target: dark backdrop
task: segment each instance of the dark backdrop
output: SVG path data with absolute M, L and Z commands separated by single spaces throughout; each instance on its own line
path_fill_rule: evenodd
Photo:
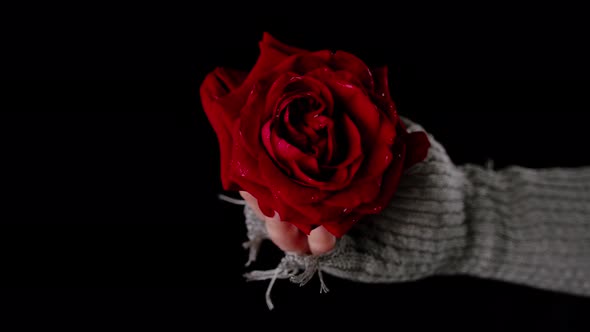
M 394 98 L 401 113 L 423 124 L 445 146 L 456 163 L 479 163 L 493 159 L 497 168 L 513 164 L 534 167 L 589 165 L 587 118 L 590 71 L 584 46 L 586 27 L 574 11 L 532 8 L 516 13 L 511 9 L 421 8 L 410 16 L 402 11 L 385 13 L 378 7 L 347 13 L 317 14 L 313 6 L 282 14 L 246 14 L 239 8 L 180 8 L 180 13 L 160 7 L 86 7 L 52 6 L 4 10 L 0 91 L 3 111 L 0 126 L 3 172 L 2 225 L 0 229 L 0 302 L 6 307 L 0 313 L 0 324 L 13 317 L 20 325 L 60 323 L 84 330 L 92 326 L 133 329 L 140 325 L 162 325 L 161 329 L 174 330 L 181 325 L 193 329 L 204 323 L 271 329 L 310 329 L 319 321 L 333 328 L 384 325 L 386 329 L 444 328 L 501 329 L 512 327 L 541 330 L 587 330 L 588 299 L 499 282 L 466 277 L 434 277 L 418 282 L 389 285 L 356 284 L 328 277 L 329 294 L 320 295 L 317 279 L 302 288 L 280 281 L 273 290 L 276 312 L 269 313 L 263 300 L 267 282 L 247 283 L 241 277 L 247 257 L 240 244 L 246 239 L 241 208 L 216 200 L 220 189 L 217 141 L 203 113 L 197 90 L 206 73 L 220 65 L 248 69 L 257 57 L 257 42 L 265 31 L 299 47 L 341 49 L 357 54 L 371 65 L 389 64 Z M 256 268 L 273 268 L 281 255 L 268 243 Z

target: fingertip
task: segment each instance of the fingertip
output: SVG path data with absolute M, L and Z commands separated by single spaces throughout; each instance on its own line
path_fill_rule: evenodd
M 258 218 L 263 221 L 264 221 L 266 217 L 264 215 L 260 209 L 259 205 L 258 204 L 258 200 L 253 196 L 247 192 L 245 191 L 239 191 L 239 193 L 246 202 L 253 210 Z
M 279 215 L 275 211 L 275 215 L 271 218 L 265 216 L 265 220 L 268 234 L 272 241 L 282 250 L 286 252 L 294 252 L 300 254 L 305 254 L 309 252 L 309 248 L 306 235 L 301 232 L 297 227 L 287 222 L 281 221 Z
M 250 204 L 254 202 L 257 202 L 256 197 L 255 199 L 252 195 L 245 191 L 239 191 L 239 193 L 246 202 Z
M 327 253 L 335 248 L 336 241 L 336 237 L 330 233 L 322 226 L 320 226 L 311 231 L 310 235 L 308 237 L 308 241 L 310 250 L 313 255 L 319 255 Z

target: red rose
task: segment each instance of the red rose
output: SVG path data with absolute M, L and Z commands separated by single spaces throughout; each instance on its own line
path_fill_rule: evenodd
M 244 190 L 257 197 L 262 213 L 272 217 L 277 210 L 281 219 L 289 221 L 307 234 L 316 226 L 322 225 L 331 233 L 340 238 L 363 215 L 379 213 L 392 197 L 404 169 L 425 158 L 429 143 L 424 133 L 407 133 L 389 93 L 386 68 L 371 70 L 356 56 L 342 51 L 332 52 L 327 50 L 311 52 L 283 44 L 265 33 L 260 45 L 260 55 L 254 67 L 249 73 L 219 67 L 207 76 L 200 89 L 204 110 L 218 137 L 220 147 L 222 184 L 225 190 Z

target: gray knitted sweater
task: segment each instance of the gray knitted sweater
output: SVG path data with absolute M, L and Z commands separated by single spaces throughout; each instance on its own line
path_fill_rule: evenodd
M 473 165 L 455 166 L 440 143 L 430 135 L 431 147 L 425 160 L 409 169 L 404 175 L 394 198 L 381 214 L 365 218 L 338 241 L 336 247 L 331 253 L 317 257 L 311 256 L 303 257 L 287 254 L 275 271 L 252 271 L 246 276 L 253 280 L 266 279 L 291 278 L 292 282 L 305 283 L 317 272 L 322 277 L 322 272 L 353 281 L 373 283 L 385 283 L 414 280 L 433 275 L 446 275 L 461 274 L 506 281 L 545 289 L 590 296 L 590 167 L 582 168 L 528 169 L 520 167 L 511 167 L 497 171 Z M 255 258 L 258 245 L 266 236 L 264 225 L 247 205 L 245 211 L 252 260 Z M 420 126 L 405 120 L 410 131 L 423 130 Z M 326 289 L 322 278 L 322 291 Z

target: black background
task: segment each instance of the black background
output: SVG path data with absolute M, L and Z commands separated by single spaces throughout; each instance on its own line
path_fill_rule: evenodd
M 252 14 L 234 6 L 188 8 L 54 5 L 14 8 L 3 10 L 0 126 L 3 172 L 2 224 L 0 234 L 1 324 L 12 318 L 19 326 L 60 324 L 87 331 L 88 327 L 134 329 L 140 325 L 159 326 L 164 330 L 195 329 L 206 323 L 268 329 L 316 329 L 318 322 L 331 328 L 384 326 L 387 330 L 430 328 L 588 330 L 589 299 L 487 280 L 465 277 L 434 277 L 419 282 L 390 285 L 363 285 L 327 277 L 330 294 L 320 295 L 317 279 L 304 288 L 279 281 L 272 294 L 277 308 L 269 314 L 264 301 L 265 282 L 247 283 L 241 277 L 246 256 L 240 244 L 246 239 L 240 207 L 217 201 L 220 190 L 217 140 L 203 113 L 197 91 L 205 74 L 220 65 L 248 70 L 258 56 L 257 43 L 264 30 L 293 45 L 311 49 L 340 49 L 355 53 L 371 65 L 389 65 L 393 95 L 401 113 L 420 123 L 444 144 L 455 163 L 482 163 L 491 158 L 498 169 L 510 164 L 537 167 L 590 165 L 587 123 L 590 69 L 585 45 L 587 34 L 584 20 L 576 9 L 543 8 L 423 8 L 410 11 L 386 11 L 378 6 L 341 13 L 333 8 L 326 12 L 301 4 L 296 10 Z M 267 243 L 256 268 L 273 268 L 281 255 Z

